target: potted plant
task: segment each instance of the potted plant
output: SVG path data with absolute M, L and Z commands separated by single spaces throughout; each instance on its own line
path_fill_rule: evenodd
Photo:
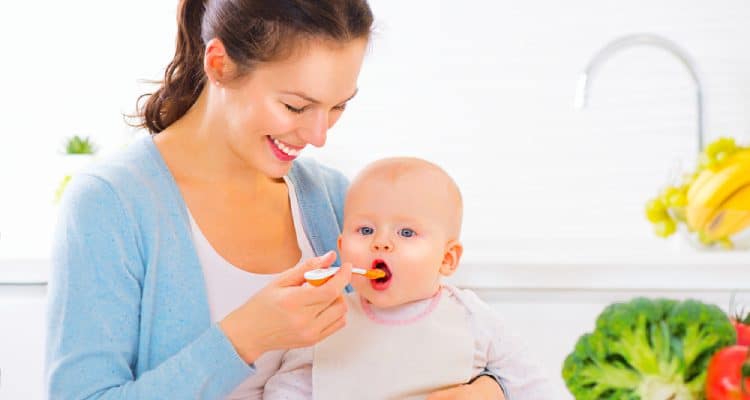
M 65 139 L 62 151 L 62 171 L 64 175 L 56 190 L 55 197 L 55 202 L 59 201 L 68 183 L 76 173 L 77 173 L 92 160 L 97 150 L 97 148 L 93 141 L 88 137 L 84 137 L 77 135 Z

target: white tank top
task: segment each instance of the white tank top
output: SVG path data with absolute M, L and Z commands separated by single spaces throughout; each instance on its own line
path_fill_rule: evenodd
M 251 273 L 240 269 L 231 264 L 216 252 L 203 234 L 188 209 L 194 245 L 203 271 L 207 295 L 211 321 L 216 322 L 221 320 L 227 315 L 243 304 L 258 291 L 276 278 L 280 274 L 261 274 Z M 261 399 L 264 386 L 269 377 L 279 369 L 283 351 L 272 351 L 264 354 L 254 362 L 256 372 L 237 387 L 226 399 Z M 289 179 L 284 177 L 288 190 L 293 221 L 301 257 L 297 265 L 314 256 L 314 252 L 302 226 L 299 203 L 293 185 Z

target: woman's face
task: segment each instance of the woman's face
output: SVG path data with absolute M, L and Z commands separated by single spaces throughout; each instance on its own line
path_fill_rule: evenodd
M 343 45 L 312 41 L 295 55 L 284 60 L 259 64 L 246 75 L 226 85 L 218 86 L 212 85 L 209 96 L 209 107 L 215 107 L 214 114 L 225 117 L 226 131 L 214 133 L 224 138 L 229 149 L 241 162 L 271 178 L 280 178 L 288 172 L 293 161 L 307 145 L 321 147 L 326 143 L 327 130 L 334 125 L 344 111 L 347 102 L 356 94 L 358 77 L 367 44 L 366 39 L 358 39 Z

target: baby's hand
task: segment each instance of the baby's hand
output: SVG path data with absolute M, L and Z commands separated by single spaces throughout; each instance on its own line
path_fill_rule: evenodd
M 463 384 L 446 389 L 431 393 L 426 400 L 506 400 L 499 386 L 491 377 L 481 376 L 470 384 Z

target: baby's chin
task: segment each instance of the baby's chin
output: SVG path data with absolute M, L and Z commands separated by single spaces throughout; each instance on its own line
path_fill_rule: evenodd
M 377 298 L 369 298 L 365 296 L 362 296 L 372 307 L 383 310 L 391 308 L 398 306 L 398 304 L 393 304 L 393 302 L 385 301 L 376 297 Z
M 379 309 L 387 309 L 399 306 L 402 304 L 394 299 L 392 299 L 383 292 L 375 291 L 371 288 L 363 290 L 357 290 L 355 287 L 355 292 L 359 294 L 362 299 L 368 303 L 373 307 Z

